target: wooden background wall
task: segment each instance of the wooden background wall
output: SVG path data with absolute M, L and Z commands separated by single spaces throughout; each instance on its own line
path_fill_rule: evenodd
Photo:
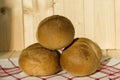
M 23 18 L 22 14 L 23 16 L 22 11 L 22 0 L 0 0 L 0 51 L 13 50 L 19 50 L 23 48 L 24 48 L 24 36 L 23 32 L 24 34 L 23 30 L 24 32 L 23 27 Z
M 99 46 L 103 49 L 120 49 L 120 35 L 119 37 L 120 31 L 120 0 L 0 0 L 0 50 L 20 50 L 35 42 L 36 42 L 36 30 L 40 21 L 46 17 L 48 16 L 57 14 L 65 16 L 71 20 L 75 28 L 76 34 L 75 32 L 75 37 L 86 37 L 93 40 L 94 41 L 99 44 Z

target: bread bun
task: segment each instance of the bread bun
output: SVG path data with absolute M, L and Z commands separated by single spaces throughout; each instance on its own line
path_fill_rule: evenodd
M 70 20 L 62 16 L 57 15 L 53 15 L 53 16 L 48 17 L 41 21 L 41 22 L 38 27 L 37 35 L 37 39 L 40 44 L 45 47 L 49 49 L 56 50 L 54 49 L 59 49 L 67 46 L 73 41 L 74 37 L 74 32 L 75 34 L 74 28 Z
M 97 44 L 90 40 L 86 38 L 79 38 L 75 40 L 74 41 L 74 42 L 65 49 L 61 55 L 60 62 L 62 68 L 68 72 L 76 76 L 85 76 L 89 75 L 93 73 L 98 69 L 100 65 L 100 61 L 102 56 L 102 53 L 100 48 Z
M 57 51 L 53 51 L 45 48 L 40 45 L 39 43 L 35 43 L 23 50 L 19 58 L 19 65 L 24 72 L 29 75 L 36 76 L 41 76 L 50 75 L 56 73 L 61 70 L 59 62 L 60 55 Z

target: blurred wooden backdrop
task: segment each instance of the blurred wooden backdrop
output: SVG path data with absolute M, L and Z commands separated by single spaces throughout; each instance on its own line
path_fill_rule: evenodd
M 120 0 L 0 0 L 0 50 L 21 50 L 31 44 L 35 42 L 36 42 L 36 32 L 39 22 L 43 19 L 48 16 L 57 14 L 65 16 L 71 20 L 75 28 L 76 34 L 75 32 L 75 37 L 86 37 L 93 40 L 94 41 L 103 49 L 120 49 L 120 4 Z
M 23 48 L 24 48 L 24 36 L 23 23 L 23 19 L 22 4 L 22 0 L 0 0 L 0 51 L 13 50 L 19 50 Z

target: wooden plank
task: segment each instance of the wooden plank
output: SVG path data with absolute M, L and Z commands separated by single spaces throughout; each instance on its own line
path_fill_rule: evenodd
M 116 49 L 120 49 L 120 0 L 115 0 L 115 14 L 116 26 Z
M 13 51 L 12 55 L 7 58 L 19 58 L 20 55 L 22 51 Z
M 19 57 L 21 53 L 21 51 L 17 51 L 13 50 L 11 51 L 1 51 L 0 54 L 0 59 L 15 58 L 19 58 Z
M 32 0 L 23 0 L 23 8 L 24 22 L 24 37 L 25 41 L 24 39 L 25 43 L 25 47 L 26 47 L 34 42 L 33 39 L 34 38 L 33 35 L 33 14 L 32 16 L 33 11 L 33 7 L 32 3 L 33 5 Z
M 33 38 L 34 38 L 33 31 L 34 27 L 33 29 L 33 16 L 32 15 L 24 14 L 24 35 L 25 39 L 24 37 L 25 41 L 25 47 L 26 47 L 31 44 L 34 43 Z
M 0 51 L 0 59 L 5 59 L 10 57 L 13 53 L 13 51 Z
M 114 49 L 115 47 L 115 30 L 114 15 L 114 0 L 94 0 L 94 13 L 95 19 L 95 23 L 94 27 L 95 26 L 94 32 L 95 34 L 94 33 L 95 40 L 100 46 L 102 49 Z
M 71 20 L 75 28 L 75 37 L 83 37 L 85 35 L 84 26 L 84 15 L 83 4 L 83 0 L 54 0 L 54 14 L 61 15 L 65 16 L 66 17 Z
M 111 57 L 112 58 L 116 58 L 120 59 L 120 49 L 108 49 L 107 52 L 107 56 Z
M 38 27 L 38 25 L 42 19 L 43 19 L 48 16 L 53 15 L 53 0 L 23 0 L 23 4 L 24 16 L 24 22 L 25 36 L 25 47 L 29 46 L 29 45 L 34 43 L 37 42 L 36 37 L 36 31 Z M 29 1 L 29 3 L 26 2 Z
M 84 18 L 85 24 L 85 37 L 86 37 L 94 41 L 95 35 L 94 37 L 95 33 L 94 31 L 95 27 L 95 20 L 94 16 L 95 18 L 94 14 L 95 16 L 94 11 L 94 0 L 84 0 L 84 14 L 85 20 Z
M 0 0 L 0 37 L 1 35 L 0 44 L 0 51 L 9 50 L 19 50 L 23 49 L 24 45 L 23 32 L 23 25 L 22 18 L 23 20 L 22 11 L 22 7 L 21 3 L 22 5 L 22 0 Z

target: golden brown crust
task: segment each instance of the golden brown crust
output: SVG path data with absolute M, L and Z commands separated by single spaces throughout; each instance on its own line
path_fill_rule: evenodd
M 59 49 L 65 47 L 70 44 L 73 40 L 74 38 L 74 32 L 75 34 L 74 28 L 70 20 L 62 16 L 56 15 L 54 15 L 46 18 L 42 21 L 41 22 L 38 27 L 37 35 L 37 39 L 40 44 L 45 47 L 53 50 L 55 49 Z
M 94 42 L 91 40 L 87 38 L 80 38 L 79 41 L 82 42 L 87 43 L 90 47 L 91 45 L 91 47 L 94 51 L 96 55 L 96 56 L 100 61 L 102 57 L 102 51 L 98 45 Z
M 54 74 L 61 70 L 59 62 L 59 55 L 57 54 L 60 54 L 56 51 L 49 50 L 43 47 L 38 43 L 36 43 L 23 50 L 19 58 L 19 65 L 24 72 L 29 75 L 38 76 L 42 76 Z
M 97 70 L 100 65 L 100 61 L 102 54 L 100 50 L 99 52 L 100 48 L 96 45 L 98 44 L 96 44 L 90 40 L 86 38 L 78 38 L 80 39 L 76 39 L 69 47 L 64 50 L 62 54 L 60 59 L 60 63 L 63 69 L 72 74 L 76 76 L 85 76 L 89 75 L 93 73 Z

